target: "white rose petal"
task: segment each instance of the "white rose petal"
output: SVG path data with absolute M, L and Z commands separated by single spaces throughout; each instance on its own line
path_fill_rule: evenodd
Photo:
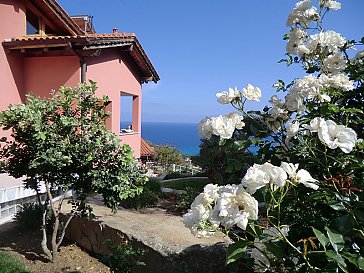
M 249 100 L 258 101 L 259 103 L 261 96 L 261 90 L 257 87 L 255 87 L 250 84 L 249 83 L 247 87 L 242 89 L 243 96 Z
M 301 183 L 307 187 L 312 188 L 312 189 L 316 190 L 320 187 L 317 184 L 318 181 L 311 176 L 308 171 L 302 169 L 298 171 L 296 176 L 297 178 L 298 183 Z
M 231 88 L 230 87 L 228 91 L 224 91 L 220 93 L 218 93 L 216 94 L 217 100 L 219 103 L 224 104 L 228 104 L 237 99 L 241 98 L 241 94 L 239 90 L 235 87 L 235 89 Z
M 320 128 L 318 134 L 320 140 L 324 143 L 331 149 L 335 149 L 339 147 L 344 153 L 350 153 L 355 146 L 357 140 L 357 136 L 356 132 L 352 129 L 344 126 L 345 125 L 337 125 L 333 120 L 327 120 Z

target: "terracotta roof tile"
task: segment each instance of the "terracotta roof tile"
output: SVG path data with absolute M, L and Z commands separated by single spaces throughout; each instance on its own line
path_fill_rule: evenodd
M 141 156 L 154 156 L 155 154 L 155 152 L 153 148 L 142 138 L 141 139 Z
M 66 36 L 42 36 L 34 35 L 24 36 L 13 38 L 11 38 L 11 41 L 43 41 L 54 40 L 75 39 L 79 38 L 84 39 L 90 38 L 99 39 L 113 39 L 132 38 L 136 38 L 135 33 L 128 33 L 122 32 L 124 33 L 110 34 L 90 34 L 86 35 Z M 5 42 L 10 42 L 10 40 L 6 40 Z
M 136 37 L 135 33 L 129 33 L 123 32 L 121 33 L 97 34 L 78 35 L 70 36 L 41 36 L 35 35 L 23 36 L 4 40 L 2 44 L 11 49 L 15 49 L 36 47 L 38 44 L 46 47 L 47 43 L 51 46 L 60 42 L 65 44 L 70 43 L 76 43 L 77 46 L 83 46 L 84 50 L 100 48 L 101 47 L 114 47 L 122 45 L 126 43 L 134 43 L 136 50 L 131 51 L 130 53 L 142 70 L 146 75 L 146 81 L 152 80 L 156 83 L 159 79 L 159 76 L 152 64 L 143 48 Z

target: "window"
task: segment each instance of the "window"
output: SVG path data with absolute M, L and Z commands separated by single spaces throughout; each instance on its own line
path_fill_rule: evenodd
M 31 35 L 40 34 L 39 32 L 40 28 L 40 20 L 38 16 L 31 11 L 32 10 L 27 9 L 26 12 L 26 33 L 27 35 Z
M 26 34 L 29 35 L 54 35 L 55 31 L 50 27 L 46 24 L 44 18 L 43 18 L 39 16 L 31 10 L 32 9 L 27 8 L 26 13 Z

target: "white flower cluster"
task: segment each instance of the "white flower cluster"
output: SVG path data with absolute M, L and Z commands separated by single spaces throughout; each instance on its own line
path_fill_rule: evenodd
M 319 4 L 321 7 L 325 7 L 329 9 L 336 10 L 342 9 L 341 8 L 341 3 L 338 2 L 333 0 L 320 0 L 319 3 Z
M 246 174 L 241 181 L 241 186 L 242 184 L 248 193 L 254 194 L 256 190 L 261 188 L 269 184 L 273 186 L 282 187 L 286 184 L 288 179 L 294 185 L 302 183 L 302 184 L 315 190 L 318 190 L 317 180 L 312 177 L 306 170 L 302 169 L 297 172 L 298 168 L 298 164 L 294 164 L 290 163 L 282 162 L 280 167 L 275 166 L 267 162 L 262 165 L 255 164 L 247 170 Z
M 307 43 L 307 48 L 312 52 L 318 48 L 319 47 L 321 51 L 327 50 L 330 53 L 334 53 L 338 52 L 338 50 L 344 46 L 347 41 L 346 40 L 342 35 L 334 31 L 323 31 L 319 33 L 311 35 L 310 34 L 310 39 Z
M 323 73 L 335 75 L 342 72 L 347 66 L 347 62 L 344 55 L 338 52 L 340 49 L 344 47 L 347 41 L 342 35 L 334 31 L 321 31 L 318 33 L 310 35 L 306 32 L 309 27 L 309 24 L 313 21 L 318 21 L 320 17 L 316 7 L 310 6 L 311 0 L 306 0 L 297 3 L 288 18 L 287 23 L 291 28 L 288 38 L 286 49 L 289 54 L 297 55 L 308 64 L 312 64 L 319 65 Z M 339 2 L 331 0 L 320 0 L 319 3 L 321 9 L 332 10 L 337 10 L 341 8 L 341 4 Z
M 334 121 L 330 120 L 326 120 L 319 117 L 317 117 L 311 120 L 309 125 L 303 125 L 307 129 L 312 133 L 317 132 L 319 137 L 320 141 L 327 145 L 330 149 L 334 149 L 339 148 L 345 153 L 350 153 L 355 146 L 357 142 L 357 136 L 356 132 L 352 129 L 343 125 L 337 125 Z
M 298 164 L 282 162 L 280 167 L 275 166 L 268 162 L 261 165 L 255 164 L 250 167 L 239 185 L 229 185 L 221 186 L 210 184 L 206 185 L 203 192 L 199 194 L 191 205 L 190 209 L 183 217 L 183 221 L 186 227 L 189 228 L 194 236 L 202 237 L 211 235 L 215 232 L 222 226 L 229 229 L 235 225 L 244 230 L 246 229 L 249 219 L 258 220 L 258 202 L 252 195 L 256 190 L 268 185 L 275 187 L 283 187 L 288 181 L 294 185 L 302 184 L 315 190 L 318 190 L 317 180 L 313 178 L 305 169 L 298 170 Z
M 204 192 L 200 193 L 192 204 L 190 209 L 183 217 L 183 221 L 186 227 L 190 228 L 193 235 L 200 237 L 208 236 L 214 233 L 221 226 L 228 228 L 236 225 L 245 231 L 249 219 L 257 220 L 258 216 L 258 201 L 243 189 L 242 185 L 232 185 L 220 186 L 209 184 L 204 187 Z
M 251 84 L 248 84 L 246 88 L 244 88 L 240 91 L 239 91 L 236 86 L 234 89 L 230 87 L 228 91 L 223 91 L 221 92 L 216 94 L 217 100 L 219 103 L 223 104 L 227 104 L 240 100 L 243 95 L 246 99 L 260 102 L 259 101 L 261 97 L 261 92 L 260 88 L 252 86 Z
M 272 96 L 269 102 L 273 105 L 272 106 L 268 111 L 267 114 L 269 114 L 265 118 L 266 121 L 269 127 L 275 132 L 281 130 L 282 123 L 286 121 L 289 117 L 288 111 L 287 110 L 285 106 L 285 102 L 277 97 L 275 94 L 274 96 Z
M 307 28 L 311 21 L 318 21 L 320 18 L 316 7 L 310 6 L 311 0 L 304 0 L 297 3 L 296 3 L 295 7 L 291 12 L 288 17 L 286 24 L 288 26 L 296 25 L 300 25 L 303 27 Z
M 354 81 L 350 80 L 348 76 L 342 73 L 334 75 L 321 74 L 318 78 L 310 74 L 296 81 L 289 92 L 285 97 L 284 102 L 276 96 L 272 96 L 271 100 L 272 106 L 267 112 L 268 116 L 266 119 L 272 130 L 276 131 L 281 129 L 281 122 L 289 119 L 288 111 L 295 112 L 300 115 L 306 111 L 305 100 L 310 100 L 315 99 L 320 102 L 327 101 L 331 101 L 330 96 L 325 91 L 332 89 L 342 90 L 343 92 L 354 90 Z
M 230 139 L 233 135 L 235 129 L 242 129 L 245 125 L 244 120 L 243 122 L 244 117 L 235 112 L 227 115 L 221 115 L 217 117 L 209 118 L 207 117 L 202 120 L 199 125 L 199 135 L 203 138 L 210 139 L 212 135 L 216 135 L 223 139 Z

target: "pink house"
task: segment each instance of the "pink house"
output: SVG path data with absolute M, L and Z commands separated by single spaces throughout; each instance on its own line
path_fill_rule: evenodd
M 112 102 L 106 107 L 112 113 L 106 127 L 120 136 L 122 142 L 130 145 L 134 152 L 135 157 L 140 158 L 141 142 L 141 114 L 142 84 L 151 81 L 157 82 L 160 78 L 134 33 L 119 33 L 115 28 L 111 34 L 97 34 L 93 28 L 91 18 L 87 16 L 69 16 L 55 0 L 0 0 L 0 16 L 2 23 L 0 30 L 0 39 L 2 43 L 0 50 L 0 76 L 1 90 L 0 110 L 6 109 L 9 104 L 15 104 L 25 101 L 25 93 L 32 92 L 43 97 L 48 97 L 51 90 L 58 90 L 61 85 L 74 86 L 81 82 L 86 82 L 90 80 L 97 82 L 98 89 L 96 94 L 99 98 L 106 94 Z M 133 132 L 125 133 L 120 133 L 120 96 L 130 96 L 132 103 L 132 124 Z M 2 132 L 3 136 L 10 132 Z

